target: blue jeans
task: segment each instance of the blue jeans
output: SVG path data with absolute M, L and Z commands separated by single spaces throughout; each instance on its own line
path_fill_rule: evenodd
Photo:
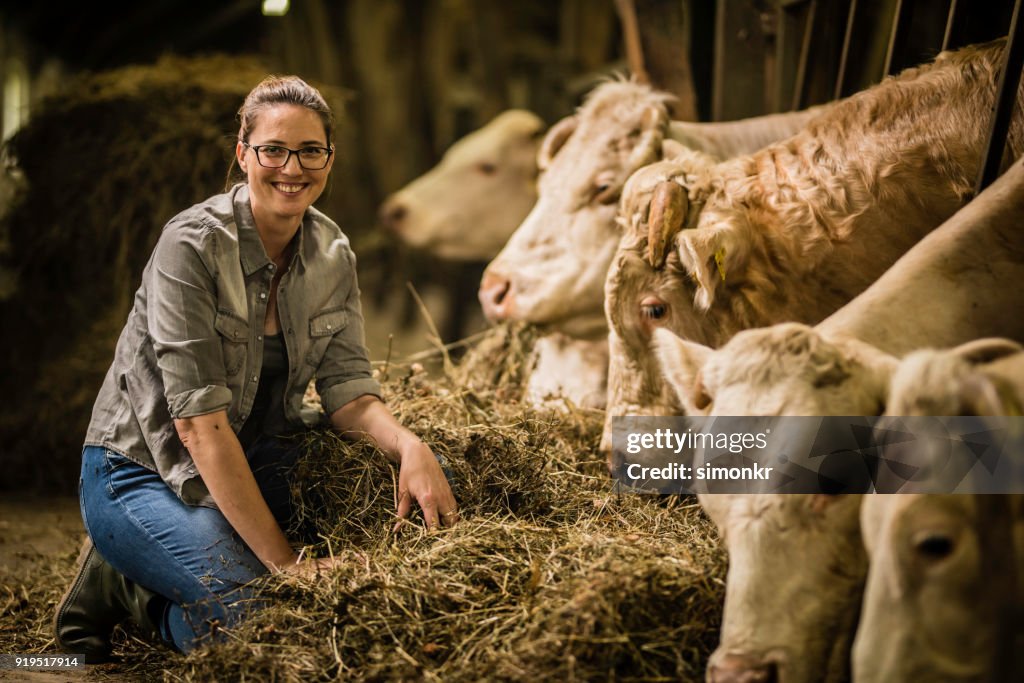
M 258 607 L 247 584 L 268 571 L 249 549 L 218 509 L 185 505 L 162 480 L 158 474 L 102 447 L 88 446 L 84 448 L 79 498 L 85 527 L 98 551 L 121 575 L 167 599 L 164 604 L 149 608 L 163 639 L 185 653 L 217 635 L 213 623 L 229 627 L 239 622 L 248 612 Z M 288 526 L 291 508 L 287 471 L 293 465 L 298 451 L 286 440 L 261 436 L 245 454 L 264 497 L 282 529 Z

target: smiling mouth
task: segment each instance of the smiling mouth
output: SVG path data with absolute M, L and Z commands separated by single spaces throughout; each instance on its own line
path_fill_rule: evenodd
M 303 190 L 307 186 L 303 184 L 277 183 L 273 183 L 273 186 L 280 191 L 287 194 L 295 194 Z

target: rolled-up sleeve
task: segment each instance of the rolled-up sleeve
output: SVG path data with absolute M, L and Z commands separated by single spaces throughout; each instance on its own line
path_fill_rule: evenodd
M 328 415 L 359 396 L 369 394 L 381 398 L 381 387 L 373 377 L 364 338 L 364 328 L 354 254 L 348 250 L 351 284 L 344 308 L 346 324 L 333 334 L 316 373 L 317 380 L 316 384 L 323 408 Z
M 213 251 L 203 248 L 203 240 L 215 239 L 200 225 L 171 225 L 163 232 L 156 246 L 147 284 L 148 302 L 148 332 L 152 341 L 171 417 L 179 419 L 215 412 L 230 406 L 232 396 L 227 384 L 222 344 L 215 326 L 216 311 L 215 274 L 201 255 Z

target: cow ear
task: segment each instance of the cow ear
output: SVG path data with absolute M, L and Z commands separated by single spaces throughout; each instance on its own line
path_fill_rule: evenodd
M 1020 352 L 1024 349 L 1020 344 L 1012 340 L 1003 338 L 983 338 L 968 342 L 954 348 L 952 353 L 973 365 L 987 363 Z
M 686 157 L 691 150 L 681 143 L 671 138 L 664 138 L 661 144 L 661 157 L 665 160 L 670 160 L 681 157 Z
M 659 160 L 662 150 L 662 142 L 667 121 L 667 114 L 663 107 L 648 105 L 641 116 L 641 121 L 638 132 L 638 140 L 629 156 L 627 164 L 627 175 L 637 169 Z
M 562 119 L 552 127 L 544 138 L 538 151 L 537 164 L 539 171 L 547 170 L 555 156 L 575 130 L 578 124 L 578 117 L 574 115 Z
M 718 288 L 736 279 L 746 264 L 750 246 L 749 240 L 739 233 L 739 227 L 731 223 L 726 223 L 712 229 L 704 228 L 683 231 L 677 239 L 678 250 L 681 263 L 697 286 L 694 302 L 699 311 L 707 311 L 712 306 Z
M 653 335 L 653 345 L 664 379 L 673 389 L 686 411 L 690 415 L 700 415 L 709 404 L 704 393 L 700 379 L 700 372 L 712 351 L 709 347 L 685 340 L 665 328 L 655 328 Z

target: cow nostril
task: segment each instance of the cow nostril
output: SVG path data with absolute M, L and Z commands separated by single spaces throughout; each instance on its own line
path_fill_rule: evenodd
M 403 221 L 407 214 L 407 210 L 404 205 L 390 202 L 383 206 L 380 213 L 381 221 L 385 227 L 394 229 Z
M 507 280 L 494 290 L 493 298 L 494 304 L 501 304 L 505 299 L 510 289 L 510 283 Z
M 478 292 L 478 297 L 486 316 L 493 321 L 506 319 L 510 315 L 511 297 L 511 281 L 506 278 L 485 273 Z

